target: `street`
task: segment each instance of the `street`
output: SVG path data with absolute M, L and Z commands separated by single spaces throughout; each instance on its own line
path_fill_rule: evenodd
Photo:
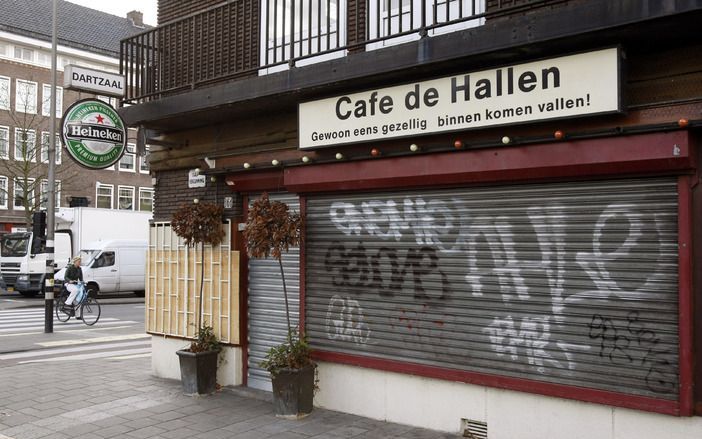
M 120 359 L 150 356 L 150 337 L 144 333 L 144 307 L 143 298 L 138 298 L 132 295 L 108 296 L 100 298 L 102 310 L 99 321 L 93 326 L 89 327 L 79 320 L 73 318 L 66 322 L 59 322 L 53 314 L 53 333 L 44 333 L 44 297 L 25 298 L 16 293 L 7 293 L 0 296 L 0 367 L 17 364 L 27 364 L 43 362 L 59 362 L 100 358 Z

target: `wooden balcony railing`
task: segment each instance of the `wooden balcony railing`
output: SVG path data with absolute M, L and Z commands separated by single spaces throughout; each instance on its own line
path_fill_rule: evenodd
M 157 27 L 121 41 L 120 68 L 126 79 L 126 96 L 123 103 L 130 104 L 145 102 L 217 82 L 267 73 L 297 65 L 343 56 L 350 52 L 381 49 L 385 46 L 482 25 L 487 17 L 542 6 L 555 0 L 230 0 Z

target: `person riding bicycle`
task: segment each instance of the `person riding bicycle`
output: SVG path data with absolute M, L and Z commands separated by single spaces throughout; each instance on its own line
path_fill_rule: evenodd
M 77 256 L 72 259 L 72 264 L 67 267 L 64 276 L 64 285 L 70 294 L 65 304 L 72 307 L 80 288 L 77 284 L 78 281 L 83 282 L 83 275 L 81 267 L 81 258 Z M 75 316 L 75 311 L 71 308 L 70 315 Z

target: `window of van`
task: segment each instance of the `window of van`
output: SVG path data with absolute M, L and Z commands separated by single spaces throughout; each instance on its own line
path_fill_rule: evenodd
M 98 268 L 102 267 L 113 266 L 115 262 L 115 254 L 112 250 L 108 252 L 103 252 L 99 257 L 95 259 L 95 261 L 92 266 L 92 268 Z

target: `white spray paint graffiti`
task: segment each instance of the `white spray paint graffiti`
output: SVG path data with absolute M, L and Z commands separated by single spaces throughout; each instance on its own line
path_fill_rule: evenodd
M 662 213 L 645 214 L 634 204 L 609 204 L 599 213 L 592 232 L 590 251 L 583 250 L 570 254 L 570 271 L 577 264 L 594 285 L 594 290 L 566 294 L 566 229 L 568 222 L 567 207 L 557 203 L 527 207 L 516 215 L 526 215 L 539 252 L 537 257 L 520 260 L 517 249 L 522 243 L 514 228 L 526 226 L 512 223 L 514 216 L 484 214 L 474 217 L 460 200 L 429 199 L 413 196 L 398 200 L 369 200 L 356 203 L 346 202 L 332 202 L 328 215 L 335 227 L 345 235 L 360 237 L 365 234 L 382 240 L 399 242 L 410 235 L 418 245 L 446 254 L 460 252 L 466 255 L 466 273 L 462 274 L 473 297 L 482 298 L 491 292 L 485 279 L 496 282 L 505 310 L 503 315 L 489 317 L 493 320 L 483 328 L 495 353 L 532 366 L 535 371 L 546 374 L 554 372 L 570 374 L 577 369 L 576 354 L 591 350 L 591 345 L 560 338 L 566 323 L 565 306 L 580 301 L 616 298 L 631 300 L 638 299 L 655 290 L 655 284 L 661 281 L 660 269 L 653 269 L 637 288 L 622 288 L 617 283 L 617 277 L 610 272 L 613 266 L 641 249 L 645 224 L 653 217 L 657 233 L 662 237 L 665 221 Z M 326 320 L 328 338 L 361 344 L 368 343 L 371 330 L 365 322 L 362 309 L 356 300 L 335 296 L 330 300 Z M 514 316 L 514 306 L 533 304 L 525 276 L 534 276 L 535 272 L 547 282 L 550 311 L 542 315 Z M 373 265 L 372 273 L 399 273 L 396 259 L 380 258 L 390 250 L 369 245 L 366 251 L 359 239 L 358 247 L 364 250 L 352 254 Z M 416 316 L 417 321 L 407 325 L 419 342 L 421 324 L 429 321 L 423 311 Z M 453 267 L 444 267 L 437 262 L 437 269 L 450 274 Z M 450 283 L 441 271 L 442 289 Z M 395 286 L 403 284 L 393 278 L 393 282 L 381 283 Z M 608 251 L 613 242 L 621 242 L 616 249 Z M 659 263 L 664 252 L 658 242 Z M 450 292 L 441 296 L 451 303 Z M 609 228 L 613 224 L 616 228 L 616 237 Z M 383 270 L 377 264 L 391 264 Z M 657 248 L 651 247 L 646 252 L 654 252 Z M 398 320 L 408 320 L 402 314 Z M 415 299 L 426 296 L 414 294 Z M 437 289 L 438 282 L 430 288 Z M 396 297 L 389 293 L 384 297 Z
M 350 341 L 356 344 L 367 344 L 370 338 L 371 330 L 365 321 L 365 317 L 362 309 L 358 301 L 348 297 L 344 298 L 338 295 L 334 295 L 330 300 L 327 310 L 326 321 L 327 337 L 332 340 Z

